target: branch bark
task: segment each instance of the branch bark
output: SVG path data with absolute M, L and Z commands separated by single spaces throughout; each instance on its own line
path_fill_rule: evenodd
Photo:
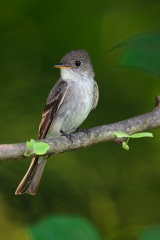
M 113 133 L 115 131 L 122 131 L 131 134 L 157 128 L 160 128 L 160 96 L 156 96 L 156 106 L 151 112 L 131 118 L 126 120 L 111 124 L 100 126 L 90 129 L 90 133 L 88 136 L 86 133 L 80 132 L 72 134 L 73 136 L 73 143 L 64 136 L 57 137 L 50 139 L 41 140 L 41 142 L 45 142 L 49 144 L 50 148 L 45 155 L 57 154 L 86 147 L 102 142 L 115 141 L 116 139 Z M 18 143 L 16 144 L 4 144 L 0 145 L 0 160 L 17 159 L 22 159 L 27 158 L 23 155 L 26 150 L 26 147 L 25 143 Z M 36 155 L 33 153 L 32 157 Z

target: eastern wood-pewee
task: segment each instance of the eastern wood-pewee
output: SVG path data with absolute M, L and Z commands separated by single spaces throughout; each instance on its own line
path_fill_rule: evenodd
M 60 136 L 62 132 L 63 133 L 69 134 L 75 131 L 79 126 L 86 118 L 91 110 L 97 106 L 99 95 L 98 86 L 94 79 L 94 73 L 90 59 L 88 54 L 85 50 L 80 49 L 76 50 L 73 50 L 66 54 L 62 59 L 60 64 L 55 66 L 56 68 L 60 68 L 61 78 L 57 82 L 50 92 L 43 112 L 42 117 L 39 128 L 39 139 L 51 138 L 56 136 Z M 30 166 L 27 172 L 18 187 L 15 193 L 16 195 L 26 193 L 33 195 L 36 193 L 40 180 L 44 167 L 49 156 L 42 156 L 38 157 L 34 157 L 31 162 Z

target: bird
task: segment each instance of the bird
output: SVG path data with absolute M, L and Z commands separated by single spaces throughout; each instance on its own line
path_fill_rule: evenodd
M 55 137 L 63 135 L 69 136 L 78 129 L 78 128 L 87 117 L 91 110 L 95 109 L 98 103 L 99 97 L 99 91 L 98 86 L 94 78 L 95 75 L 93 69 L 89 54 L 85 50 L 81 49 L 73 50 L 69 52 L 61 59 L 60 64 L 53 66 L 60 69 L 60 77 L 49 93 L 44 109 L 39 127 L 38 136 L 39 139 L 46 139 Z M 32 158 L 32 160 L 28 170 L 20 183 L 17 188 L 15 192 L 16 195 L 26 193 L 32 195 L 36 194 L 45 165 L 49 156 L 37 156 Z

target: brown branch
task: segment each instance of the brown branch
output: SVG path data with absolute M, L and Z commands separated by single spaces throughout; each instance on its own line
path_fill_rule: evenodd
M 140 132 L 157 128 L 160 128 L 160 96 L 156 96 L 156 105 L 154 109 L 150 112 L 145 114 L 122 121 L 115 123 L 101 126 L 90 129 L 90 134 L 88 135 L 82 132 L 76 133 L 73 134 L 73 143 L 64 136 L 57 137 L 50 139 L 42 141 L 50 144 L 50 148 L 45 155 L 57 154 L 60 153 L 73 150 L 82 148 L 96 144 L 101 142 L 114 141 L 115 137 L 113 133 L 115 131 L 121 131 L 125 132 L 129 134 Z M 26 149 L 25 143 L 19 143 L 17 144 L 4 144 L 0 145 L 0 160 L 14 159 L 24 159 L 24 153 Z M 36 155 L 31 155 L 34 156 Z

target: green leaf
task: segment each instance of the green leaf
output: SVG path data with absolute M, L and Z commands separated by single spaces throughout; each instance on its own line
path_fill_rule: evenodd
M 158 81 L 160 78 L 160 32 L 159 30 L 157 31 L 151 31 L 139 34 L 118 44 L 113 48 L 110 50 L 114 50 L 118 48 L 125 47 L 125 48 L 118 61 L 118 66 L 123 67 L 132 67 L 140 69 L 149 72 L 158 77 Z
M 35 143 L 33 147 L 34 152 L 38 155 L 42 155 L 45 154 L 50 147 L 49 146 L 47 143 L 39 142 L 37 143 Z
M 129 146 L 125 141 L 124 143 L 123 141 L 122 146 L 125 150 L 129 150 Z
M 62 216 L 64 215 L 58 216 L 54 216 L 52 215 L 40 220 L 40 221 L 29 226 L 30 234 L 31 235 L 33 239 L 44 240 L 74 240 L 102 240 L 102 239 L 96 227 L 88 220 L 87 219 L 75 216 Z
M 141 132 L 143 133 L 138 133 L 130 135 L 130 138 L 136 138 L 149 137 L 153 137 L 153 134 L 148 132 Z
M 28 149 L 26 152 L 25 150 L 24 156 L 28 157 L 29 156 L 34 152 L 32 151 L 29 152 Z
M 26 150 L 24 154 L 24 156 L 29 156 L 33 153 L 33 149 L 35 142 L 36 144 L 35 140 L 31 139 L 31 140 L 26 142 Z
M 28 150 L 29 149 L 33 148 L 34 144 L 35 144 L 35 140 L 31 139 L 31 140 L 26 142 L 26 146 Z
M 127 137 L 128 139 L 129 135 L 127 133 L 119 131 L 116 131 L 112 133 L 114 134 L 114 135 L 119 138 Z

